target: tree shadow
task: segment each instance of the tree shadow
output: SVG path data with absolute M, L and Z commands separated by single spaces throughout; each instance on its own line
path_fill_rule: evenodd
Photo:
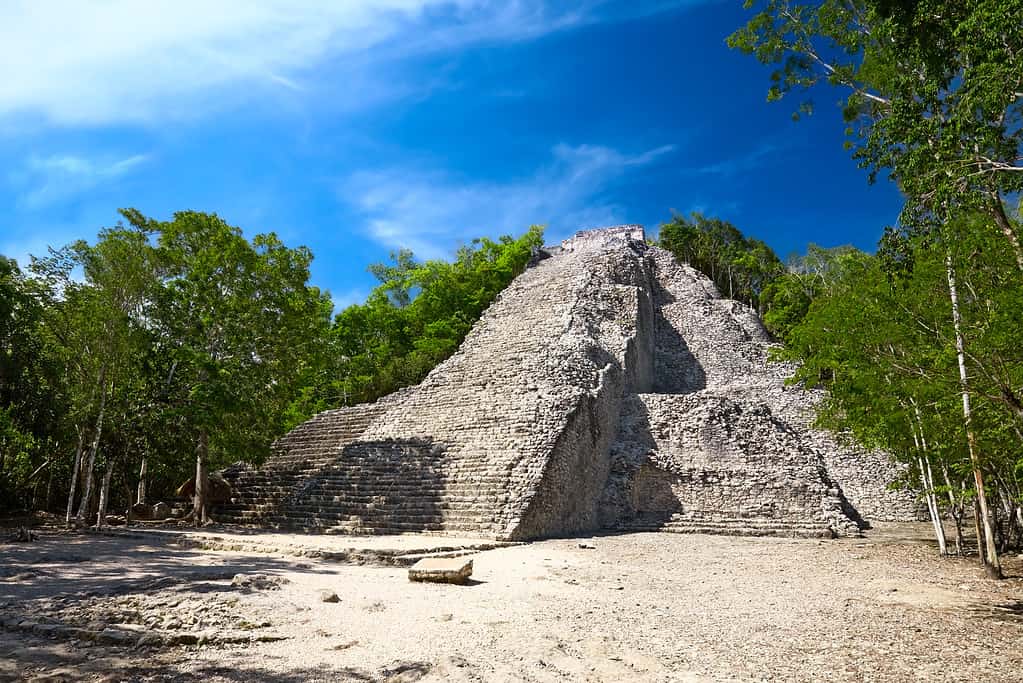
M 4 654 L 0 669 L 0 680 L 44 680 L 48 681 L 121 680 L 143 683 L 162 681 L 245 683 L 252 681 L 266 681 L 272 683 L 304 683 L 312 681 L 367 681 L 397 680 L 412 682 L 422 679 L 434 670 L 435 666 L 432 662 L 399 660 L 377 669 L 349 667 L 305 667 L 279 671 L 266 666 L 264 657 L 252 656 L 241 662 L 234 660 L 229 664 L 193 660 L 174 651 L 179 648 L 156 653 L 148 652 L 143 656 L 127 649 L 95 647 L 85 651 L 63 647 L 40 637 L 14 636 L 7 634 L 0 638 L 0 649 Z
M 216 589 L 210 582 L 228 580 L 238 573 L 279 574 L 285 572 L 330 573 L 329 567 L 318 568 L 298 558 L 289 559 L 263 554 L 240 555 L 177 547 L 171 538 L 108 537 L 76 533 L 55 533 L 43 531 L 35 543 L 0 545 L 0 565 L 6 578 L 0 578 L 0 600 L 14 603 L 37 598 L 73 598 L 104 595 L 119 595 L 172 588 L 200 587 L 204 592 Z

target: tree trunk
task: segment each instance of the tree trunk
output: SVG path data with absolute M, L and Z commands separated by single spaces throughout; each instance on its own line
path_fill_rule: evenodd
M 921 473 L 921 477 L 924 482 L 929 512 L 934 526 L 936 537 L 939 547 L 939 553 L 943 556 L 947 555 L 947 539 L 942 521 L 935 491 L 934 479 L 929 454 L 929 448 L 925 434 L 920 410 L 915 400 L 911 398 L 911 402 L 914 408 L 916 427 L 914 434 L 914 439 L 920 452 L 918 460 Z
M 993 211 L 994 217 L 999 228 L 1003 234 L 1009 241 L 1012 247 L 1018 268 L 1023 272 L 1023 248 L 1020 243 L 1019 237 L 1016 233 L 1015 229 L 1005 212 L 1003 203 L 999 194 L 996 191 L 993 195 Z
M 976 439 L 972 424 L 969 382 L 965 362 L 965 348 L 954 267 L 952 262 L 951 253 L 946 252 L 946 269 L 951 304 L 961 391 L 963 416 L 967 436 L 968 448 L 975 481 L 978 507 L 984 531 L 984 548 L 977 548 L 984 560 L 986 570 L 990 578 L 1002 578 L 1000 562 L 994 536 L 994 529 L 986 496 L 980 460 L 977 450 Z
M 147 466 L 147 458 L 143 455 L 139 475 L 139 481 L 137 491 L 137 498 L 136 502 L 139 504 L 146 504 L 146 488 Z
M 962 525 L 963 519 L 965 515 L 965 506 L 962 500 L 957 501 L 955 495 L 951 482 L 947 466 L 942 463 L 942 471 L 944 480 L 948 489 L 948 495 L 950 503 L 950 510 L 955 524 L 956 536 L 955 540 L 957 556 L 962 557 L 964 554 L 964 539 Z
M 48 512 L 51 512 L 52 502 L 52 491 L 55 466 L 49 468 L 44 509 Z
M 931 519 L 939 549 L 939 554 L 943 556 L 947 555 L 947 543 L 945 534 L 940 517 L 940 514 L 935 495 L 933 483 L 928 475 L 929 466 L 925 465 L 925 461 L 924 456 L 918 456 L 918 463 L 921 473 L 921 479 L 924 485 L 926 502 L 928 507 L 929 515 Z
M 196 451 L 196 464 L 194 504 L 194 516 L 195 526 L 203 526 L 209 522 L 207 506 L 207 483 L 206 460 L 208 452 L 208 434 L 204 428 L 200 433 Z
M 70 484 L 66 512 L 65 525 L 70 528 L 72 517 L 75 497 L 81 465 L 84 441 L 84 432 L 81 428 L 76 426 L 76 430 L 78 434 L 77 443 Z
M 83 491 L 77 516 L 77 522 L 79 526 L 84 526 L 92 491 L 93 480 L 93 471 L 102 431 L 107 395 L 105 383 L 105 368 L 101 373 L 101 380 L 104 384 L 101 388 L 101 396 L 100 407 L 93 440 L 90 446 L 89 453 L 85 467 Z
M 109 489 L 112 473 L 114 468 L 114 464 L 111 460 L 107 465 L 99 495 L 99 499 L 96 528 L 101 529 L 106 526 L 106 518 L 105 520 L 109 497 Z

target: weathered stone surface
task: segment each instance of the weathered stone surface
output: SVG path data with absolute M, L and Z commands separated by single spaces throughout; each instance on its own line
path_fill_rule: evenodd
M 473 560 L 464 558 L 424 558 L 408 569 L 409 581 L 465 584 L 472 575 L 473 567 Z
M 281 585 L 289 582 L 287 578 L 267 575 L 263 574 L 236 574 L 231 581 L 232 586 L 257 590 L 278 589 Z
M 638 225 L 582 232 L 547 252 L 500 294 L 453 356 L 436 367 L 423 382 L 375 403 L 323 412 L 280 439 L 262 470 L 239 465 L 223 472 L 233 489 L 233 501 L 217 510 L 223 520 L 343 533 L 435 532 L 516 540 L 591 532 L 599 528 L 657 528 L 673 531 L 827 536 L 855 532 L 864 519 L 893 520 L 915 518 L 920 508 L 911 495 L 893 493 L 885 487 L 899 472 L 883 455 L 841 445 L 832 436 L 809 426 L 820 394 L 785 385 L 793 366 L 768 361 L 772 342 L 754 310 L 721 297 L 710 280 L 658 248 L 648 246 Z

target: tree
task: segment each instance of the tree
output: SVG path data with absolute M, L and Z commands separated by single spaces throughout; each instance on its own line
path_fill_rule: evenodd
M 44 312 L 41 293 L 31 279 L 26 278 L 13 260 L 0 256 L 0 496 L 6 505 L 27 505 L 31 502 L 23 496 L 29 485 L 40 480 L 41 468 L 52 467 L 53 463 L 45 457 L 45 447 L 56 438 L 56 426 L 63 403 L 58 384 L 60 372 L 46 355 L 40 328 Z
M 1023 27 L 1015 18 L 1023 14 L 1023 0 L 966 0 L 953 6 L 934 0 L 829 0 L 813 5 L 783 0 L 747 1 L 746 7 L 760 6 L 748 24 L 728 37 L 728 44 L 779 68 L 772 74 L 769 101 L 825 82 L 848 89 L 844 112 L 854 156 L 870 171 L 870 181 L 886 170 L 907 196 L 898 230 L 889 230 L 882 244 L 885 260 L 899 268 L 911 267 L 920 249 L 903 249 L 901 243 L 941 249 L 957 353 L 962 410 L 983 530 L 977 529 L 987 551 L 981 555 L 991 576 L 1000 575 L 991 514 L 987 507 L 982 457 L 978 456 L 971 384 L 953 251 L 964 216 L 984 216 L 986 221 L 969 223 L 976 229 L 997 228 L 1013 253 L 1017 271 L 1023 273 L 1023 253 L 1017 227 L 1006 211 L 1004 198 L 1023 189 Z M 800 112 L 812 112 L 812 102 L 801 103 Z
M 272 233 L 256 235 L 250 243 L 240 231 L 215 215 L 188 211 L 176 213 L 171 221 L 155 223 L 136 214 L 129 216 L 133 223 L 149 226 L 158 234 L 158 252 L 166 270 L 154 312 L 157 351 L 170 366 L 165 417 L 193 442 L 195 461 L 194 519 L 197 525 L 208 522 L 207 469 L 210 464 L 224 464 L 231 459 L 256 457 L 266 452 L 272 438 L 283 431 L 283 414 L 300 389 L 297 383 L 304 376 L 305 366 L 325 341 L 331 307 L 327 296 L 308 284 L 311 253 L 307 248 L 288 249 Z
M 940 545 L 944 542 L 938 507 L 948 507 L 957 525 L 957 547 L 961 547 L 962 506 L 969 496 L 981 508 L 976 515 L 979 541 L 991 575 L 998 575 L 997 536 L 1005 548 L 1014 526 L 1019 537 L 1020 504 L 1018 450 L 1021 417 L 1013 407 L 1015 394 L 1023 384 L 1019 347 L 1008 340 L 1019 329 L 1023 287 L 1013 275 L 1011 248 L 1000 237 L 974 227 L 965 219 L 952 222 L 944 234 L 957 233 L 958 238 L 947 244 L 909 242 L 904 245 L 913 267 L 893 277 L 883 257 L 851 252 L 842 257 L 842 267 L 834 272 L 829 285 L 816 294 L 803 320 L 789 330 L 785 355 L 800 362 L 797 379 L 812 384 L 825 384 L 830 394 L 820 418 L 825 425 L 852 432 L 861 443 L 886 449 L 912 468 L 933 516 Z
M 658 243 L 677 257 L 710 277 L 724 295 L 744 302 L 762 312 L 763 308 L 762 294 L 772 281 L 784 272 L 784 266 L 770 247 L 760 240 L 747 237 L 731 223 L 695 212 L 688 218 L 676 214 L 669 223 L 661 224 Z
M 68 370 L 65 379 L 70 404 L 64 431 L 75 435 L 64 440 L 76 443 L 68 497 L 67 520 L 70 524 L 79 478 L 82 485 L 78 509 L 74 516 L 77 524 L 85 524 L 94 499 L 93 477 L 98 458 L 105 463 L 106 474 L 98 496 L 104 503 L 109 499 L 108 487 L 114 468 L 126 455 L 111 450 L 100 458 L 102 445 L 110 427 L 109 414 L 116 410 L 125 417 L 114 426 L 119 431 L 129 430 L 137 414 L 125 408 L 134 399 L 133 390 L 138 384 L 142 358 L 149 344 L 152 296 L 157 283 L 158 265 L 150 241 L 151 231 L 144 225 L 126 227 L 120 224 L 101 231 L 94 246 L 80 240 L 33 262 L 33 269 L 50 294 L 46 307 L 45 336 L 48 352 Z M 80 270 L 81 279 L 72 274 Z
M 1023 272 L 1023 253 L 1018 230 L 1005 211 L 1004 199 L 1023 190 L 1023 21 L 1023 0 L 832 0 L 811 4 L 782 0 L 746 1 L 746 8 L 758 7 L 751 21 L 727 38 L 729 45 L 776 67 L 767 99 L 778 101 L 795 90 L 805 91 L 822 82 L 841 87 L 849 93 L 844 108 L 849 146 L 872 179 L 886 170 L 908 197 L 899 222 L 910 229 L 974 211 L 988 217 L 1012 246 L 1018 268 Z M 812 100 L 799 104 L 799 113 L 812 112 Z
M 407 249 L 392 255 L 393 264 L 375 264 L 369 269 L 381 282 L 364 304 L 351 306 L 337 314 L 332 331 L 330 373 L 306 399 L 318 407 L 371 401 L 398 389 L 421 381 L 431 369 L 455 351 L 475 322 L 494 299 L 527 265 L 542 243 L 543 229 L 533 225 L 519 238 L 504 235 L 497 240 L 482 238 L 460 248 L 452 262 L 438 260 L 420 261 Z
M 823 248 L 811 242 L 805 255 L 793 254 L 788 259 L 785 272 L 769 280 L 764 287 L 761 296 L 762 313 L 765 325 L 771 333 L 783 341 L 787 340 L 791 330 L 802 321 L 807 314 L 814 299 L 829 293 L 836 282 L 840 280 L 848 267 L 855 265 L 863 253 L 849 245 L 832 248 Z

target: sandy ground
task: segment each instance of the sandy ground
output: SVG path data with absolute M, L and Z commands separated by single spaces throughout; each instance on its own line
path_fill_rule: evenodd
M 466 586 L 411 584 L 403 568 L 350 565 L 272 552 L 226 552 L 180 547 L 172 535 L 126 538 L 52 533 L 35 542 L 0 545 L 0 614 L 9 628 L 0 631 L 0 678 L 17 680 L 276 681 L 339 680 L 534 680 L 682 681 L 945 680 L 1020 681 L 1023 661 L 1023 558 L 1007 558 L 1005 582 L 985 580 L 974 560 L 941 559 L 924 539 L 925 526 L 884 526 L 863 538 L 828 541 L 633 533 L 587 539 L 596 549 L 579 548 L 580 539 L 548 541 L 485 551 L 475 555 L 474 581 Z M 105 645 L 67 636 L 48 637 L 13 626 L 12 620 L 83 619 L 95 627 L 131 621 L 202 632 L 246 632 L 282 641 L 147 647 Z M 234 574 L 263 574 L 282 583 L 263 589 L 231 585 Z M 309 546 L 309 536 L 267 540 L 287 546 Z M 336 592 L 338 603 L 321 602 L 321 591 Z

